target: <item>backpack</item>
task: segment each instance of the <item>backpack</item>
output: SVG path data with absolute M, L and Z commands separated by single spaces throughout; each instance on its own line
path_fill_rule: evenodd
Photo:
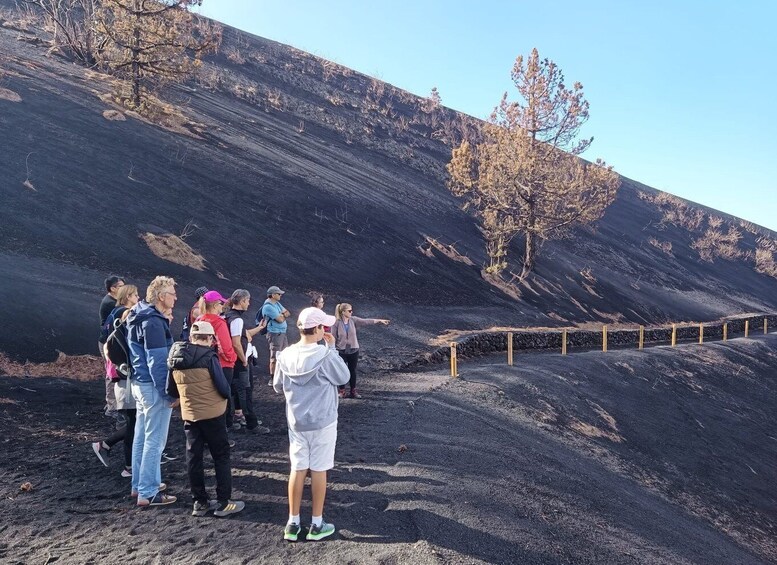
M 261 309 L 256 313 L 255 322 L 256 326 L 260 328 L 259 335 L 266 335 L 268 330 L 268 324 L 269 318 L 261 316 Z
M 128 378 L 131 371 L 129 348 L 127 338 L 127 331 L 126 322 L 119 319 L 115 319 L 114 328 L 107 338 L 106 343 L 107 358 L 116 368 L 119 380 L 123 380 Z

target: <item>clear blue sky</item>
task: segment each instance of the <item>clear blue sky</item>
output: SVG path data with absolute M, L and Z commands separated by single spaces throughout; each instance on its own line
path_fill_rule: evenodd
M 514 100 L 518 96 L 509 78 L 514 59 L 536 47 L 543 58 L 550 58 L 562 68 L 568 83 L 581 81 L 590 104 L 591 117 L 581 133 L 596 139 L 584 156 L 589 159 L 603 158 L 620 173 L 641 182 L 777 230 L 777 1 L 767 0 L 655 0 L 651 2 L 591 0 L 587 2 L 503 0 L 396 0 L 389 2 L 338 0 L 204 0 L 201 13 L 237 28 L 305 50 L 425 97 L 436 85 L 446 106 L 485 119 L 506 90 Z

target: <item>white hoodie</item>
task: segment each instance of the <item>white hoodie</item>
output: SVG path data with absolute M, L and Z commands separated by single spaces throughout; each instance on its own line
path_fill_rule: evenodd
M 335 349 L 316 344 L 306 345 L 296 343 L 277 354 L 273 385 L 275 392 L 285 394 L 287 419 L 289 428 L 297 432 L 320 430 L 337 421 L 338 398 L 337 387 L 345 384 L 351 379 L 347 366 Z

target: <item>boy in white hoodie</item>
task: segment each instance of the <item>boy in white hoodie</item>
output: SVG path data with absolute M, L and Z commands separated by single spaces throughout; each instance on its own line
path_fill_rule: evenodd
M 297 324 L 300 330 L 300 341 L 278 353 L 273 382 L 273 389 L 279 393 L 283 392 L 286 399 L 286 412 L 289 431 L 291 469 L 288 488 L 289 506 L 289 519 L 284 531 L 284 539 L 296 542 L 301 531 L 299 514 L 306 475 L 310 470 L 312 497 L 312 521 L 306 540 L 320 540 L 335 533 L 335 525 L 323 521 L 323 509 L 326 491 L 327 470 L 333 467 L 337 431 L 338 387 L 348 382 L 350 377 L 347 366 L 335 349 L 335 341 L 332 335 L 324 331 L 324 326 L 331 327 L 336 322 L 335 318 L 314 307 L 310 307 L 303 310 L 299 315 Z M 323 339 L 326 345 L 317 344 Z

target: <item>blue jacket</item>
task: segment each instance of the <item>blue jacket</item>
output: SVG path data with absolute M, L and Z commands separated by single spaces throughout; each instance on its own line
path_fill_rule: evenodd
M 154 307 L 144 302 L 140 302 L 131 311 L 127 319 L 128 341 L 133 372 L 131 379 L 141 383 L 152 383 L 162 397 L 169 401 L 173 400 L 166 392 L 167 368 L 167 357 L 173 341 L 169 326 L 169 321 Z

